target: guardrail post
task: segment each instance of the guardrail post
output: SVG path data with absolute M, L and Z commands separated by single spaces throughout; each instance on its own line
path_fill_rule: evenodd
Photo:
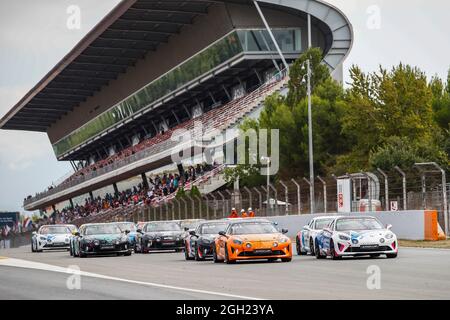
M 297 183 L 292 177 L 291 181 L 296 185 L 297 189 L 297 196 L 298 206 L 297 211 L 298 209 L 298 215 L 302 214 L 301 213 L 301 188 L 299 183 Z
M 310 189 L 310 193 L 309 194 L 311 195 L 312 193 L 311 191 L 312 185 L 311 183 L 307 178 L 303 177 L 302 179 L 308 184 Z M 313 205 L 314 199 L 311 198 L 311 196 L 310 197 L 310 213 L 312 213 L 312 211 L 311 211 L 314 205 L 314 203 Z
M 252 189 L 255 190 L 256 194 L 257 193 L 259 197 L 259 206 L 260 214 L 262 214 L 262 193 L 255 187 Z
M 219 191 L 216 193 L 218 193 L 222 200 L 222 208 L 225 207 L 226 207 L 225 204 L 225 198 L 223 194 Z M 224 209 L 222 216 L 223 214 L 223 217 L 226 217 L 225 212 L 226 212 Z
M 275 213 L 277 216 L 279 212 L 278 207 L 278 200 L 277 191 L 271 183 L 269 183 L 269 188 L 270 188 L 274 191 L 275 199 Z
M 182 197 L 181 199 L 180 197 L 180 202 L 181 200 L 184 204 L 184 216 L 186 220 L 187 218 L 187 210 L 188 212 L 187 205 L 187 201 Z M 182 220 L 181 217 L 180 215 L 180 220 Z
M 201 219 L 203 218 L 202 215 L 203 217 L 202 212 L 202 201 L 200 197 L 201 196 L 196 195 L 198 196 L 195 196 L 199 202 L 199 217 L 197 217 Z
M 372 200 L 373 196 L 372 191 L 373 193 L 372 186 L 372 180 L 370 176 L 365 172 L 361 171 L 360 173 L 367 178 L 368 182 L 368 192 L 369 210 L 371 212 L 373 212 Z
M 228 210 L 226 211 L 230 212 L 232 207 L 235 207 L 236 205 L 235 200 L 234 202 L 234 197 L 230 190 L 226 189 L 225 192 L 230 196 L 230 200 L 228 203 L 228 199 L 227 201 L 227 206 Z M 228 204 L 229 203 L 229 206 Z
M 246 191 L 249 196 L 249 207 L 252 207 L 252 195 L 251 190 L 247 187 L 242 188 Z
M 173 201 L 177 203 L 178 209 L 178 215 L 181 221 L 181 212 L 180 201 L 175 197 L 174 196 Z M 173 220 L 175 220 L 175 214 L 173 211 Z
M 289 214 L 289 210 L 288 206 L 289 204 L 288 193 L 288 189 L 287 185 L 283 183 L 283 181 L 279 180 L 280 184 L 284 187 L 285 191 L 285 204 L 286 202 L 285 208 L 286 206 L 285 210 L 285 214 L 287 215 Z
M 213 199 L 214 203 L 214 219 L 217 219 L 217 202 L 216 198 L 212 192 L 211 194 L 210 194 Z
M 336 197 L 335 208 L 336 212 L 338 212 L 338 206 L 337 191 L 336 193 Z M 338 179 L 335 174 L 331 174 L 332 178 L 334 179 L 336 183 L 336 188 L 337 186 L 337 181 Z
M 271 209 L 270 211 L 269 197 L 267 197 L 266 204 L 266 210 L 265 215 L 267 216 L 271 215 L 270 214 Z M 266 194 L 267 195 L 269 191 L 265 186 L 261 186 L 261 188 Z
M 195 204 L 193 198 L 189 195 L 187 195 L 187 197 L 190 201 L 191 202 L 192 218 L 193 220 L 195 217 Z
M 210 210 L 209 205 L 209 200 L 207 194 L 206 194 L 201 197 L 204 199 L 206 199 L 206 203 L 205 201 L 206 207 L 206 219 L 208 220 L 210 219 L 210 215 L 209 210 L 210 212 L 209 208 Z
M 159 205 L 159 219 L 157 220 L 162 220 L 162 214 L 163 216 L 162 210 L 163 212 L 162 205 L 161 203 L 157 204 Z
M 381 169 L 379 168 L 377 168 L 377 171 L 384 177 L 385 191 L 385 210 L 388 211 L 390 210 L 389 195 L 389 194 L 388 175 Z
M 398 172 L 399 172 L 402 177 L 402 181 L 403 197 L 403 210 L 407 210 L 407 200 L 406 183 L 406 174 L 397 166 L 395 166 L 394 169 Z
M 325 180 L 319 176 L 317 176 L 318 180 L 323 184 L 323 193 L 324 209 L 324 213 L 327 213 L 327 185 Z

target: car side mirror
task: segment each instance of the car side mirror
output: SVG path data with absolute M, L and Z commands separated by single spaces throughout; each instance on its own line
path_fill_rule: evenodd
M 32 235 L 37 235 L 37 233 L 38 232 L 34 231 L 33 230 Z
M 283 229 L 281 230 L 282 234 L 284 234 L 288 233 L 288 229 Z
M 218 234 L 222 236 L 225 236 L 226 238 L 226 234 L 225 231 L 220 231 Z
M 389 230 L 393 227 L 391 226 L 393 225 L 389 224 L 387 226 L 386 224 L 386 229 Z
M 312 229 L 307 225 L 306 225 L 302 228 L 305 230 L 309 231 Z
M 184 227 L 184 231 L 189 231 L 189 228 L 188 227 Z
M 193 236 L 196 236 L 196 234 L 194 230 L 190 230 L 192 231 L 189 231 L 189 234 Z
M 76 236 L 80 236 L 80 233 L 79 232 L 75 232 L 74 235 Z
M 332 233 L 331 229 L 328 227 L 327 227 L 322 230 L 330 233 Z
M 135 231 L 142 234 L 142 229 L 138 229 Z
M 130 230 L 125 230 L 125 234 L 127 234 L 127 236 L 130 232 Z

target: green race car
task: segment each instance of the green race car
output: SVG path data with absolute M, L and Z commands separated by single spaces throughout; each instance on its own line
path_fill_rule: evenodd
M 132 248 L 129 244 L 128 239 L 127 232 L 123 232 L 116 224 L 110 223 L 95 223 L 91 224 L 85 224 L 80 227 L 73 240 L 73 257 L 86 257 L 87 255 L 106 254 L 113 254 L 130 256 L 132 252 Z

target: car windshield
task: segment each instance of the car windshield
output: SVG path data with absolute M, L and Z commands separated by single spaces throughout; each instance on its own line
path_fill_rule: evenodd
M 108 234 L 117 234 L 121 233 L 121 229 L 116 225 L 110 224 L 105 224 L 103 225 L 95 225 L 87 226 L 85 230 L 85 235 Z
M 71 233 L 70 229 L 69 229 L 65 226 L 48 226 L 50 227 L 43 228 L 40 233 L 43 234 L 67 234 Z
M 350 218 L 345 218 L 347 219 L 338 219 L 336 223 L 336 231 L 340 231 L 361 230 L 377 230 L 382 229 L 384 228 L 382 224 L 377 220 L 372 218 L 358 218 L 354 219 Z
M 161 223 L 147 223 L 145 227 L 145 232 L 149 232 L 168 231 L 180 231 L 181 229 L 179 224 L 172 222 L 165 222 Z
M 117 224 L 119 228 L 123 231 L 127 230 L 133 232 L 137 231 L 136 230 L 136 225 L 135 227 L 134 223 L 119 223 Z
M 186 228 L 190 229 L 194 229 L 198 226 L 201 221 L 196 221 L 194 222 L 181 222 L 180 224 L 182 229 Z
M 200 228 L 200 234 L 218 234 L 218 232 L 223 231 L 226 229 L 227 223 L 209 223 L 207 224 L 203 224 Z
M 240 223 L 234 224 L 231 228 L 231 234 L 235 235 L 252 234 L 266 234 L 277 233 L 279 232 L 272 223 L 268 222 L 266 223 L 256 222 L 254 223 Z
M 328 226 L 331 221 L 332 223 L 333 218 L 329 218 L 331 219 L 319 219 L 315 221 L 315 224 L 314 229 L 319 230 L 323 229 Z

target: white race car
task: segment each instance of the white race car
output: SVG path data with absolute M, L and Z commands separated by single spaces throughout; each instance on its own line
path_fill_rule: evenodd
M 398 253 L 398 248 L 397 237 L 391 230 L 391 225 L 384 227 L 378 219 L 370 216 L 347 216 L 345 217 L 337 217 L 325 228 L 316 235 L 314 251 L 316 258 L 321 259 L 330 256 L 334 259 L 339 259 L 345 256 L 354 256 L 369 255 L 376 258 L 382 254 L 387 256 L 387 258 L 396 258 Z
M 71 228 L 67 225 L 44 225 L 39 228 L 38 232 L 33 232 L 31 240 L 31 248 L 32 252 L 41 252 L 48 249 L 70 249 L 70 239 L 72 235 Z
M 309 253 L 314 256 L 314 244 L 315 238 L 318 232 L 322 231 L 322 229 L 328 226 L 330 222 L 331 222 L 338 216 L 323 216 L 314 218 L 297 233 L 296 238 L 296 250 L 298 255 L 305 255 Z

